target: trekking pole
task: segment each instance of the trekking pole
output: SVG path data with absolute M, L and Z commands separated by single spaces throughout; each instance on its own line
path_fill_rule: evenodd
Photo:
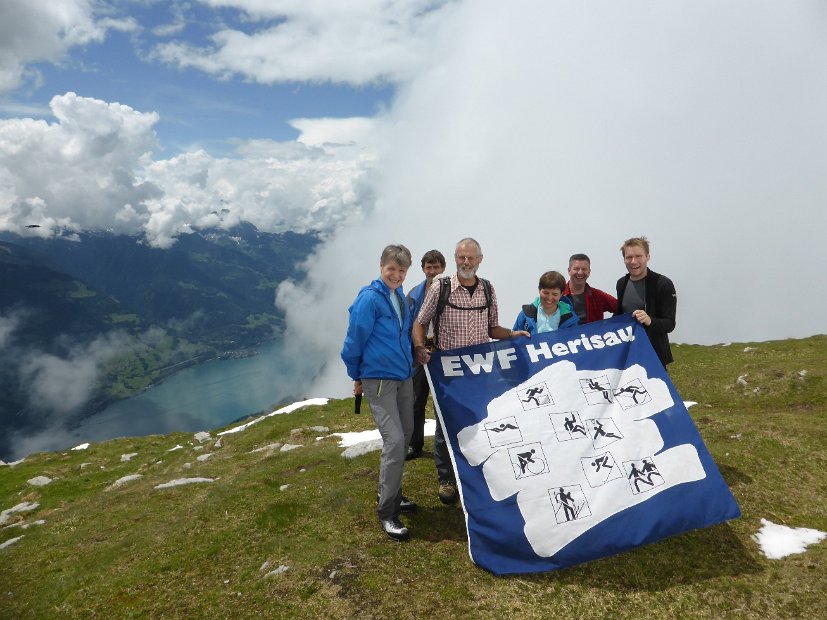
M 361 403 L 362 399 L 362 394 L 359 394 L 355 396 L 354 407 L 354 413 L 356 414 L 360 414 Z

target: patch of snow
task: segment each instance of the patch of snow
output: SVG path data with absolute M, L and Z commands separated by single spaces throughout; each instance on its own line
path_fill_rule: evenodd
M 334 437 L 339 437 L 340 439 L 338 446 L 347 448 L 341 455 L 346 458 L 353 458 L 382 448 L 382 441 L 378 429 L 357 432 L 343 433 L 334 433 L 329 436 Z M 436 423 L 434 419 L 426 419 L 424 429 L 424 436 L 433 436 L 436 428 Z
M 291 404 L 239 426 L 217 433 L 220 436 L 240 432 L 261 421 L 269 417 L 292 412 L 303 407 L 314 405 L 319 406 L 327 404 L 330 399 L 324 398 L 314 398 L 300 401 Z
M 170 452 L 181 449 L 184 447 L 182 445 L 178 444 L 172 448 L 167 450 L 167 452 Z
M 684 404 L 687 409 L 691 408 L 693 406 L 699 404 L 695 401 L 684 401 Z
M 330 436 L 341 437 L 338 446 L 347 448 L 355 445 L 379 439 L 382 440 L 378 429 L 357 432 L 339 433 L 334 433 Z
M 90 443 L 83 443 L 79 445 L 72 448 L 70 449 L 73 451 L 77 451 L 89 449 Z
M 284 491 L 291 486 L 289 485 L 291 484 L 284 484 L 279 487 L 279 490 L 283 492 Z
M 212 478 L 202 478 L 198 477 L 196 478 L 186 478 L 176 479 L 169 482 L 157 485 L 153 488 L 158 489 L 163 489 L 178 486 L 197 483 L 212 482 L 216 480 Z
M 120 478 L 115 481 L 108 489 L 116 488 L 124 484 L 138 479 L 143 476 L 140 474 L 130 474 L 132 475 L 127 475 Z
M 25 536 L 22 535 L 17 537 L 8 540 L 2 543 L 0 543 L 0 549 L 3 549 L 10 546 L 14 544 L 20 540 Z
M 726 347 L 731 346 L 732 343 L 730 342 L 726 342 L 721 345 L 722 347 Z
M 36 486 L 45 486 L 51 483 L 54 480 L 45 476 L 37 476 L 27 481 L 29 485 Z
M 134 457 L 138 455 L 138 453 L 130 453 L 128 454 L 122 454 L 120 458 L 121 463 L 122 462 L 127 462 L 131 460 Z
M 42 519 L 40 519 L 32 522 L 21 525 L 21 529 L 28 529 L 29 527 L 36 526 L 40 526 L 45 525 L 46 521 Z
M 803 553 L 809 545 L 815 544 L 827 537 L 827 533 L 808 528 L 792 528 L 774 523 L 762 518 L 761 520 L 762 528 L 752 537 L 760 546 L 765 556 L 770 559 L 780 559 L 789 555 Z
M 39 507 L 39 503 L 22 502 L 9 509 L 0 512 L 0 525 L 5 524 L 10 519 L 11 515 L 18 513 L 31 511 Z
M 750 352 L 758 349 L 755 347 L 750 347 L 748 346 L 744 348 L 743 352 Z

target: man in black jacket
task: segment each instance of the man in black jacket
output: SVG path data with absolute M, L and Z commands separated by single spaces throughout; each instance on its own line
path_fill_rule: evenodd
M 617 281 L 618 314 L 629 313 L 643 326 L 653 347 L 664 367 L 673 361 L 668 336 L 674 330 L 676 323 L 676 293 L 674 285 L 670 279 L 649 269 L 649 243 L 646 237 L 635 237 L 625 241 L 621 249 L 628 274 Z

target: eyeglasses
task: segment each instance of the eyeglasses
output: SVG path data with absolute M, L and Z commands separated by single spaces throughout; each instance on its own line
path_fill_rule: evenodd
M 455 260 L 459 262 L 463 262 L 467 261 L 472 262 L 480 258 L 478 255 L 472 256 L 455 255 Z

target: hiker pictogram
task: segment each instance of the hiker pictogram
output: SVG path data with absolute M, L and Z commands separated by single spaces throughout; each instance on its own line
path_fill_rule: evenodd
M 558 441 L 569 441 L 575 439 L 581 439 L 588 438 L 588 432 L 578 412 L 574 411 L 559 413 L 553 413 L 549 414 Z
M 592 441 L 595 449 L 600 449 L 623 438 L 622 434 L 618 429 L 612 418 L 601 418 L 597 419 L 591 419 L 587 420 Z
M 591 487 L 594 488 L 602 485 L 611 480 L 619 479 L 623 478 L 623 474 L 617 464 L 614 458 L 610 452 L 606 452 L 602 454 L 585 457 L 581 457 L 581 465 L 585 475 Z
M 571 485 L 555 487 L 548 490 L 549 495 L 553 506 L 556 522 L 560 524 L 581 519 L 592 515 L 584 494 L 580 485 Z
M 650 395 L 643 385 L 640 379 L 635 379 L 621 387 L 614 392 L 615 400 L 622 406 L 624 410 L 646 404 L 652 400 Z
M 496 421 L 486 423 L 484 427 L 489 440 L 489 444 L 493 448 L 515 443 L 523 442 L 522 434 L 515 416 L 510 416 Z
M 623 463 L 625 469 L 627 473 L 627 478 L 634 494 L 639 494 L 650 490 L 665 483 L 665 481 L 654 463 L 653 457 L 646 457 L 640 460 L 627 461 Z
M 515 478 L 519 479 L 543 474 L 549 471 L 547 460 L 543 451 L 541 444 L 538 442 L 508 449 L 514 472 Z
M 610 381 L 606 375 L 601 375 L 596 377 L 592 377 L 587 379 L 579 379 L 581 388 L 589 405 L 603 405 L 613 403 L 612 394 L 612 389 Z
M 540 383 L 521 390 L 516 391 L 519 398 L 523 409 L 525 411 L 552 404 L 554 403 L 546 383 Z

